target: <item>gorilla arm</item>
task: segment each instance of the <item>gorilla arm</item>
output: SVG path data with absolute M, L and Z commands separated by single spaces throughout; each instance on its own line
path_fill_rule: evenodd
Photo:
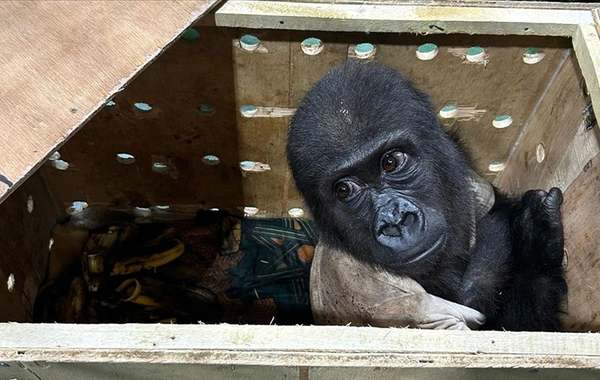
M 427 293 L 417 282 L 407 277 L 391 273 L 360 262 L 341 250 L 332 248 L 320 243 L 316 248 L 311 270 L 310 290 L 313 313 L 316 323 L 344 325 L 350 323 L 357 325 L 367 325 L 385 327 L 410 327 L 430 329 L 476 329 L 485 323 L 484 315 L 473 309 L 443 299 Z

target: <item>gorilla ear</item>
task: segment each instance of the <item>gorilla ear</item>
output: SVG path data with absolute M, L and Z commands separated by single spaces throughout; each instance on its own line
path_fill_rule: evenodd
M 482 178 L 476 173 L 470 169 L 469 179 L 470 189 L 474 198 L 474 205 L 471 216 L 471 225 L 470 248 L 474 247 L 476 240 L 476 223 L 487 214 L 493 206 L 495 202 L 495 195 L 493 187 L 490 183 Z
M 474 195 L 475 199 L 474 215 L 475 221 L 479 220 L 489 212 L 495 203 L 495 195 L 493 187 L 490 183 L 479 176 L 478 174 L 471 170 L 469 177 L 470 189 Z
M 492 209 L 492 207 L 496 201 L 496 197 L 494 193 L 494 188 L 491 183 L 480 177 L 478 174 L 471 170 L 469 177 L 469 183 L 471 186 L 471 190 L 475 196 L 475 220 L 479 220 Z

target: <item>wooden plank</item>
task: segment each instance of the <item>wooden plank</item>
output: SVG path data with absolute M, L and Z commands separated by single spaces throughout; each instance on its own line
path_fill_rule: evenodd
M 548 188 L 557 187 L 566 191 L 577 177 L 582 173 L 586 165 L 595 157 L 600 153 L 600 130 L 597 128 L 588 131 L 584 130 L 577 133 L 575 137 L 569 145 L 547 186 Z
M 589 161 L 581 174 L 571 185 L 565 195 L 565 202 L 563 206 L 563 220 L 566 239 L 565 244 L 568 260 L 566 276 L 569 288 L 567 315 L 563 318 L 566 331 L 600 331 L 600 295 L 597 289 L 600 278 L 597 268 L 600 264 L 600 257 L 598 257 L 598 248 L 600 244 L 600 228 L 596 222 L 600 211 L 600 199 L 597 193 L 600 183 L 600 156 L 596 156 L 593 160 Z
M 442 0 L 351 0 L 344 0 L 342 4 L 382 4 L 405 5 L 417 5 L 443 7 L 445 6 L 462 7 L 474 7 L 513 8 L 518 9 L 525 8 L 546 9 L 569 10 L 591 10 L 597 8 L 597 3 L 581 1 L 576 3 L 566 2 L 544 1 L 520 1 L 492 0 L 454 0 L 450 2 Z M 331 3 L 331 0 L 298 0 L 298 2 L 323 3 Z
M 479 379 L 502 380 L 542 379 L 547 380 L 598 380 L 599 370 L 551 369 L 469 368 L 424 368 L 354 367 L 289 367 L 234 365 L 174 364 L 152 363 L 99 363 L 35 362 L 31 363 L 9 362 L 0 367 L 0 375 L 4 379 L 35 380 L 61 380 L 65 379 L 92 380 L 120 379 L 135 380 L 160 380 L 168 378 L 183 380 L 209 379 L 214 380 L 236 379 L 253 380 L 279 380 L 283 379 L 296 380 L 344 380 L 351 379 L 384 380 L 409 379 L 414 380 L 475 380 Z
M 251 105 L 259 107 L 271 107 L 290 108 L 290 45 L 288 31 L 240 30 L 237 37 L 240 38 L 245 35 L 253 35 L 261 40 L 261 47 L 267 50 L 263 52 L 250 52 L 235 46 L 233 55 L 234 63 L 236 112 L 240 159 L 269 164 L 270 170 L 256 173 L 250 172 L 244 173 L 242 183 L 244 206 L 257 207 L 261 216 L 272 216 L 277 217 L 288 216 L 283 209 L 287 167 L 285 152 L 285 145 L 289 116 L 282 117 L 248 118 L 239 113 L 242 105 Z
M 5 202 L 0 205 L 0 321 L 29 321 L 32 315 L 33 305 L 39 286 L 45 280 L 49 254 L 49 246 L 52 228 L 56 222 L 57 216 L 56 208 L 39 173 L 32 176 Z M 14 286 L 11 291 L 8 286 L 9 277 L 14 278 Z
M 600 338 L 597 334 L 553 333 L 522 333 L 512 332 L 427 330 L 337 326 L 171 325 L 140 325 L 134 324 L 114 325 L 14 324 L 0 324 L 0 362 L 12 362 L 16 361 L 146 363 L 224 364 L 235 365 L 377 367 L 464 368 L 600 368 Z
M 481 379 L 492 380 L 520 380 L 529 379 L 533 380 L 541 378 L 545 380 L 569 380 L 573 379 L 584 380 L 597 380 L 600 372 L 596 370 L 543 369 L 506 369 L 488 368 L 484 369 L 466 368 L 439 368 L 434 369 L 414 368 L 339 368 L 322 367 L 310 369 L 310 380 L 344 380 L 351 379 L 384 380 L 411 379 L 409 380 L 477 380 Z
M 573 44 L 573 48 L 576 54 L 581 71 L 584 78 L 595 110 L 600 110 L 600 69 L 600 39 L 596 27 L 589 25 L 579 25 L 572 38 Z M 596 11 L 594 14 L 597 20 L 599 19 Z
M 542 35 L 553 36 L 571 36 L 580 24 L 593 25 L 593 14 L 588 10 L 524 9 L 512 8 L 475 7 L 377 4 L 336 4 L 236 0 L 228 2 L 215 13 L 216 24 L 220 26 L 275 29 L 388 32 L 402 32 L 432 34 L 441 33 Z
M 161 380 L 166 379 L 189 380 L 205 379 L 216 380 L 239 379 L 250 380 L 297 379 L 299 370 L 295 367 L 242 366 L 238 365 L 219 365 L 140 363 L 59 363 L 37 362 L 31 363 L 4 363 L 10 367 L 0 367 L 0 378 L 4 379 L 33 380 L 62 380 L 70 378 L 80 380 L 99 380 L 116 379 L 139 380 Z
M 582 95 L 581 84 L 581 75 L 575 57 L 571 56 L 549 82 L 548 87 L 536 108 L 531 110 L 532 115 L 521 135 L 514 150 L 508 160 L 506 168 L 494 183 L 504 191 L 521 192 L 534 188 L 547 189 L 559 165 L 576 133 L 581 132 L 581 127 L 583 120 L 583 112 L 588 100 Z
M 3 85 L 0 100 L 0 124 L 3 132 L 0 136 L 0 151 L 5 159 L 0 162 L 0 175 L 6 180 L 0 181 L 0 203 L 94 114 L 105 101 L 119 91 L 140 71 L 156 58 L 187 27 L 216 4 L 217 0 L 174 1 L 112 1 L 108 2 L 36 1 L 5 1 L 0 4 L 0 49 L 5 57 L 0 64 L 0 81 Z

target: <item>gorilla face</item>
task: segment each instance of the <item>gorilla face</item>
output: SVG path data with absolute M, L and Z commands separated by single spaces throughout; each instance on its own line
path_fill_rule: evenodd
M 325 242 L 353 254 L 364 261 L 402 274 L 426 272 L 432 264 L 439 263 L 446 257 L 465 255 L 468 249 L 470 215 L 474 204 L 464 195 L 468 190 L 468 163 L 455 142 L 441 129 L 427 97 L 396 72 L 382 66 L 366 64 L 347 64 L 332 71 L 308 93 L 292 119 L 288 136 L 287 155 L 294 179 L 314 218 Z

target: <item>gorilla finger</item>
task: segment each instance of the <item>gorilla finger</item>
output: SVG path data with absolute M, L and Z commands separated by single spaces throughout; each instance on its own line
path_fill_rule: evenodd
M 554 208 L 558 208 L 563 202 L 563 197 L 562 192 L 559 188 L 554 187 L 548 192 L 548 196 L 545 198 L 544 202 L 546 206 Z

